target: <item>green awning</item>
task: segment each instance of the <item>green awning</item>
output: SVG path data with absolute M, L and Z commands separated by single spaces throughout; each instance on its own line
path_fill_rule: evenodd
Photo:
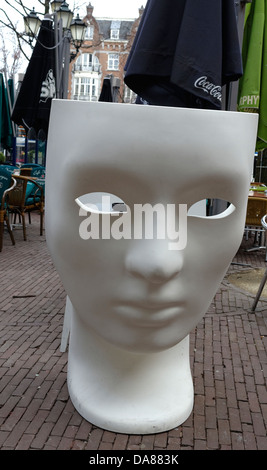
M 245 112 L 257 112 L 259 115 L 259 120 L 256 150 L 267 148 L 267 16 L 267 0 L 253 0 L 253 2 L 246 5 L 244 31 L 242 51 L 243 65 L 244 73 L 239 83 L 238 110 Z

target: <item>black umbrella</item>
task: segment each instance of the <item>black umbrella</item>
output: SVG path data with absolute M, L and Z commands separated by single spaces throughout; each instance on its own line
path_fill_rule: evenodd
M 112 78 L 110 77 L 105 77 L 103 81 L 103 83 L 99 99 L 100 102 L 113 102 L 114 100 L 112 86 Z
M 222 86 L 240 78 L 242 74 L 242 65 L 234 0 L 163 0 L 148 0 L 126 65 L 125 84 L 149 104 L 184 107 L 221 109 L 222 97 Z
M 22 83 L 15 105 L 12 115 L 12 119 L 16 124 L 21 125 L 28 131 L 32 126 L 37 133 L 41 128 L 46 134 L 48 130 L 51 102 L 56 95 L 55 76 L 55 69 L 54 32 L 52 28 L 52 21 L 46 18 L 42 23 L 35 47 Z

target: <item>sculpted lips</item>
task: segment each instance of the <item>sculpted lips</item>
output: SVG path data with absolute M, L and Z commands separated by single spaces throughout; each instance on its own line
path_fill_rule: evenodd
M 162 310 L 167 308 L 176 307 L 179 305 L 179 301 L 165 302 L 159 302 L 144 300 L 146 301 L 125 301 L 122 303 L 126 306 L 132 307 L 140 309 L 151 310 L 155 310 L 157 311 Z
M 180 313 L 183 305 L 183 304 L 177 301 L 167 302 L 151 302 L 147 301 L 124 301 L 119 303 L 115 305 L 115 310 L 120 316 L 123 321 L 145 327 L 159 327 L 169 323 L 175 319 Z

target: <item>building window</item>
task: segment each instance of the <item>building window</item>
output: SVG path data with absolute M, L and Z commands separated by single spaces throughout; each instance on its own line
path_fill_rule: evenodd
M 120 35 L 120 33 L 121 21 L 117 20 L 113 20 L 111 21 L 110 32 L 110 38 L 114 40 L 118 40 Z
M 84 54 L 79 55 L 77 60 L 75 64 L 75 70 L 78 71 L 87 71 L 91 72 L 96 71 L 94 72 L 99 72 L 99 61 L 97 57 L 95 55 L 87 53 L 82 53 Z
M 99 81 L 97 78 L 89 77 L 75 77 L 74 82 L 74 100 L 91 101 L 96 101 L 98 96 Z
M 91 40 L 93 39 L 94 31 L 94 27 L 90 25 L 89 25 L 86 30 L 85 37 L 86 40 Z
M 120 33 L 119 29 L 111 29 L 111 31 L 110 38 L 114 40 L 120 39 L 119 38 L 119 31 Z
M 108 69 L 111 70 L 119 70 L 119 55 L 117 54 L 109 54 L 108 57 Z

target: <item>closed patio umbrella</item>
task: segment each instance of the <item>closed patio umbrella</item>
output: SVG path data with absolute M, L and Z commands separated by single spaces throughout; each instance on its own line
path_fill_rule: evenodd
M 200 1 L 188 0 L 148 0 L 135 40 L 125 67 L 125 82 L 137 95 L 150 104 L 184 107 L 221 109 L 222 103 L 222 86 L 239 79 L 242 74 L 242 63 L 238 35 L 234 0 L 204 0 Z
M 246 12 L 244 29 L 243 46 L 242 50 L 243 58 L 244 74 L 239 84 L 238 111 L 257 112 L 259 116 L 258 133 L 257 137 L 256 150 L 262 150 L 267 147 L 267 0 L 254 0 L 251 4 L 246 5 Z
M 1 144 L 2 148 L 7 149 L 11 149 L 13 142 L 13 132 L 11 119 L 10 114 L 10 108 L 9 106 L 7 90 L 5 85 L 4 78 L 2 73 L 0 73 L 0 134 Z
M 55 69 L 54 32 L 52 28 L 52 21 L 46 18 L 42 22 L 36 44 L 17 98 L 15 104 L 12 115 L 12 119 L 16 124 L 21 125 L 25 128 L 26 132 L 31 128 L 35 128 L 36 134 L 41 129 L 47 134 L 49 122 L 51 103 L 56 94 L 55 79 Z
M 103 83 L 99 99 L 100 102 L 112 102 L 114 101 L 113 94 L 112 85 L 112 81 L 111 77 L 105 77 L 103 81 Z
M 14 104 L 15 95 L 14 88 L 14 79 L 12 78 L 10 79 L 8 79 L 8 88 L 9 92 L 10 106 L 12 108 Z

